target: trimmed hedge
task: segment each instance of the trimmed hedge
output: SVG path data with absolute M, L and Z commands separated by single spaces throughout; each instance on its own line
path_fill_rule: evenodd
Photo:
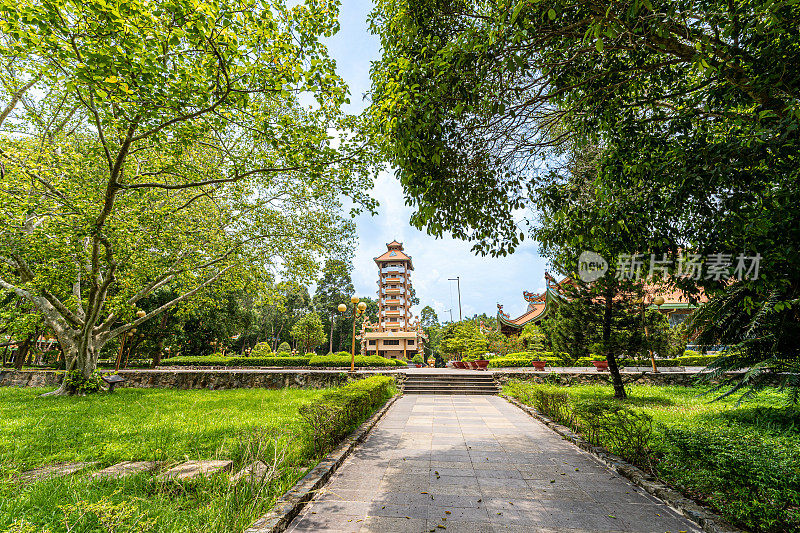
M 227 356 L 176 356 L 160 360 L 160 366 L 196 366 L 200 367 L 207 366 L 227 366 L 228 362 L 231 358 Z
M 378 356 L 365 356 L 357 355 L 355 358 L 355 367 L 403 367 L 407 366 L 406 360 L 390 359 Z M 351 354 L 341 355 L 340 354 L 329 356 L 317 356 L 310 358 L 308 365 L 314 367 L 349 367 L 351 364 Z
M 563 366 L 564 360 L 559 357 L 550 357 L 542 356 L 550 352 L 541 352 L 538 357 L 532 356 L 533 352 L 520 352 L 491 359 L 488 366 L 492 368 L 515 367 L 532 367 L 532 361 L 538 360 L 547 362 L 548 367 Z M 700 366 L 706 366 L 715 360 L 718 356 L 708 356 L 697 355 L 680 357 L 673 359 L 657 359 L 655 364 L 659 367 Z M 628 366 L 650 367 L 652 363 L 650 359 L 631 359 L 623 358 L 616 361 L 620 368 Z M 604 356 L 581 357 L 571 366 L 584 367 L 593 367 L 592 361 L 606 361 Z
M 705 356 L 701 355 L 691 356 L 685 355 L 676 359 L 682 363 L 677 366 L 707 366 L 719 357 L 715 355 L 713 356 Z M 658 360 L 656 364 L 660 364 Z
M 290 353 L 282 352 L 286 356 L 270 357 L 210 356 L 179 356 L 163 359 L 159 366 L 180 366 L 203 367 L 215 366 L 238 367 L 249 367 L 268 366 L 285 367 L 309 366 L 309 357 L 298 356 L 292 357 Z
M 309 357 L 298 356 L 292 357 L 232 357 L 228 363 L 228 366 L 249 366 L 253 367 L 260 366 L 285 366 L 289 367 L 294 366 L 309 366 Z
M 374 376 L 350 383 L 342 387 L 328 390 L 313 402 L 300 407 L 299 412 L 301 417 L 310 428 L 315 453 L 320 457 L 346 436 L 388 399 L 396 393 L 393 379 L 386 376 Z
M 504 357 L 500 357 L 494 358 L 489 361 L 488 367 L 492 368 L 515 367 L 532 367 L 532 359 L 528 357 L 514 357 L 506 356 Z
M 493 368 L 512 367 L 532 367 L 532 361 L 545 361 L 548 366 L 563 366 L 564 362 L 563 358 L 553 354 L 553 352 L 515 352 L 507 355 L 491 359 L 488 366 Z
M 660 367 L 699 366 L 706 366 L 715 360 L 718 356 L 706 356 L 698 355 L 696 356 L 684 356 L 671 359 L 656 359 L 656 365 Z M 627 366 L 651 366 L 651 359 L 624 359 L 618 359 L 618 366 L 622 367 Z M 592 360 L 605 360 L 605 356 L 598 356 L 587 358 L 581 358 L 576 362 L 575 366 L 592 366 Z

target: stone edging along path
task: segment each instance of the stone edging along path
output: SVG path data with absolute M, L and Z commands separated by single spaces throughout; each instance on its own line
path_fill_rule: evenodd
M 371 430 L 401 395 L 397 394 L 388 400 L 380 410 L 374 414 L 342 442 L 303 478 L 277 500 L 273 508 L 248 528 L 244 533 L 279 533 L 285 531 L 292 521 L 339 467 L 359 443 L 363 441 Z
M 565 426 L 561 425 L 542 415 L 534 408 L 527 406 L 504 394 L 500 396 L 543 423 L 566 440 L 593 455 L 607 466 L 650 494 L 659 499 L 688 519 L 696 523 L 709 533 L 741 533 L 745 531 L 729 524 L 720 517 L 692 500 L 685 497 L 680 493 L 638 468 L 609 452 L 605 448 L 594 446 L 583 438 Z

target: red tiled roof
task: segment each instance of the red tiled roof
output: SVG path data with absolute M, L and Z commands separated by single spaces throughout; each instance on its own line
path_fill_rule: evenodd
M 374 258 L 374 261 L 379 264 L 383 262 L 394 261 L 408 261 L 408 268 L 413 271 L 413 266 L 411 257 L 403 252 L 403 248 L 402 244 L 395 240 L 387 244 L 388 250 L 381 255 Z

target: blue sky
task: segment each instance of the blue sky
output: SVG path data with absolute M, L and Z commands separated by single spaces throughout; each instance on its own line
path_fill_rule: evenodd
M 454 319 L 458 319 L 458 302 L 455 282 L 449 282 L 448 278 L 461 277 L 462 309 L 465 317 L 478 313 L 496 314 L 496 303 L 504 303 L 504 310 L 515 316 L 522 313 L 527 306 L 521 295 L 523 290 L 543 291 L 546 261 L 538 256 L 535 243 L 528 241 L 510 257 L 496 258 L 475 256 L 470 251 L 471 243 L 448 238 L 436 239 L 408 225 L 413 209 L 404 205 L 402 188 L 392 172 L 384 172 L 376 180 L 372 194 L 380 203 L 377 216 L 364 215 L 357 217 L 358 245 L 355 253 L 353 279 L 357 294 L 375 297 L 377 270 L 372 259 L 386 250 L 386 244 L 396 239 L 404 244 L 405 251 L 412 256 L 415 270 L 411 278 L 421 303 L 414 311 L 419 312 L 422 306 L 431 305 L 439 314 L 440 320 L 449 320 L 451 307 Z M 379 41 L 368 32 L 366 18 L 372 6 L 368 0 L 343 0 L 340 15 L 341 31 L 327 42 L 330 54 L 336 60 L 339 73 L 349 84 L 351 91 L 351 112 L 360 112 L 366 104 L 361 97 L 370 87 L 370 61 L 379 58 Z

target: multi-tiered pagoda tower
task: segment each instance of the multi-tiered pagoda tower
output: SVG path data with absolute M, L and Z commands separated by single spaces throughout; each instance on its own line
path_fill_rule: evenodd
M 412 317 L 411 304 L 411 273 L 413 266 L 411 257 L 404 253 L 402 243 L 395 241 L 387 244 L 387 251 L 374 259 L 378 267 L 378 295 L 379 315 L 377 324 L 365 323 L 361 337 L 363 353 L 391 358 L 401 358 L 410 359 L 418 353 L 423 353 L 423 343 L 426 339 L 416 317 Z

